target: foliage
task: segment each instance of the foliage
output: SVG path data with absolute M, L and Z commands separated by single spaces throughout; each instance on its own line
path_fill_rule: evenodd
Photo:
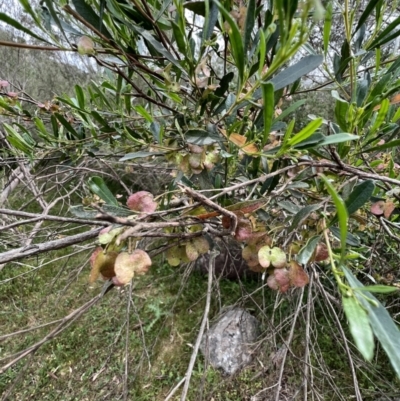
M 34 111 L 25 107 L 23 96 L 8 90 L 6 77 L 0 77 L 0 112 L 12 122 L 2 124 L 6 152 L 15 159 L 14 174 L 26 179 L 40 211 L 1 209 L 0 213 L 32 220 L 6 223 L 4 231 L 21 225 L 27 242 L 20 248 L 0 254 L 0 264 L 97 237 L 100 245 L 91 256 L 91 282 L 100 276 L 111 281 L 105 284 L 102 296 L 114 285 L 129 285 L 148 270 L 157 255 L 164 255 L 171 266 L 192 262 L 216 246 L 216 238 L 234 238 L 242 249 L 242 255 L 251 270 L 261 273 L 270 289 L 283 293 L 303 287 L 325 270 L 335 282 L 357 348 L 368 362 L 374 357 L 374 334 L 385 350 L 396 374 L 400 376 L 400 331 L 380 301 L 370 293 L 398 292 L 398 277 L 383 281 L 378 256 L 389 266 L 394 263 L 377 248 L 380 241 L 396 250 L 400 242 L 397 207 L 399 199 L 398 124 L 399 59 L 387 51 L 400 33 L 396 28 L 400 17 L 385 20 L 382 16 L 390 12 L 391 2 L 369 0 L 360 16 L 354 11 L 362 1 L 327 2 L 325 12 L 318 0 L 254 2 L 210 1 L 183 2 L 95 0 L 43 1 L 36 11 L 24 0 L 19 1 L 37 26 L 29 30 L 7 14 L 0 14 L 0 20 L 52 48 L 73 50 L 104 67 L 104 81 L 74 86 L 74 96 L 62 95 L 45 104 L 37 102 Z M 302 89 L 304 78 L 317 69 L 331 91 L 332 108 L 326 116 L 315 113 L 299 128 L 293 115 L 305 102 L 290 100 L 299 93 L 316 89 Z M 49 220 L 72 224 L 79 232 L 46 243 L 38 234 Z M 144 165 L 155 176 L 158 167 L 166 177 L 164 185 L 154 191 L 145 181 L 134 184 L 129 176 Z M 44 164 L 56 158 L 58 165 L 53 167 L 57 199 L 47 200 Z M 331 52 L 332 17 L 338 13 L 344 32 L 338 52 Z M 70 206 L 69 213 L 50 214 L 51 209 L 64 200 Z M 311 31 L 317 25 L 323 30 L 319 41 L 312 41 Z M 0 200 L 4 205 L 8 189 Z

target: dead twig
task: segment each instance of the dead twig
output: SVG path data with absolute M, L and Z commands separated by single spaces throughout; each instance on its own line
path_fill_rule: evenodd
M 215 249 L 213 249 L 210 254 L 209 259 L 208 282 L 206 302 L 203 317 L 197 338 L 191 357 L 185 377 L 185 382 L 184 387 L 182 391 L 181 397 L 181 401 L 185 401 L 189 387 L 190 381 L 192 375 L 193 369 L 197 356 L 203 336 L 208 319 L 208 316 L 211 302 L 212 286 L 215 264 L 215 259 L 219 252 Z

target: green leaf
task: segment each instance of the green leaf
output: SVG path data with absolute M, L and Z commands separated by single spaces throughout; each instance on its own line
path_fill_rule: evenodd
M 79 106 L 81 109 L 85 109 L 85 98 L 84 93 L 82 89 L 79 85 L 75 85 L 75 91 L 76 93 Z
M 389 99 L 385 98 L 387 99 L 383 99 L 382 103 L 374 123 L 370 130 L 368 134 L 368 136 L 370 136 L 376 133 L 384 122 L 389 109 L 390 103 Z
M 184 35 L 181 31 L 179 25 L 173 21 L 171 21 L 172 28 L 173 32 L 174 38 L 178 46 L 179 51 L 183 54 L 185 55 L 186 53 L 187 48 Z
M 103 21 L 87 3 L 83 0 L 71 0 L 74 6 L 76 11 L 81 17 L 95 28 L 100 31 L 103 35 L 112 40 L 112 35 L 108 31 L 104 25 Z
M 349 106 L 348 102 L 347 102 L 339 97 L 339 95 L 336 91 L 332 91 L 332 96 L 336 99 L 335 108 L 335 118 L 337 123 L 341 129 L 342 131 L 346 132 L 347 130 L 347 119 L 346 119 Z
M 381 344 L 385 351 L 398 377 L 400 378 L 400 332 L 398 328 L 383 305 L 369 292 L 363 292 L 362 295 L 358 293 L 359 289 L 355 294 L 355 295 L 360 303 L 368 313 L 369 322 L 375 335 Z M 345 276 L 351 287 L 358 289 L 363 286 L 351 272 L 351 271 L 344 266 L 342 266 Z M 372 305 L 373 302 L 377 306 Z M 368 301 L 365 296 L 369 299 Z
M 73 135 L 72 136 L 79 140 L 80 139 L 82 139 L 80 134 L 77 133 L 77 132 L 72 126 L 65 118 L 64 116 L 58 113 L 55 113 L 55 115 L 57 119 L 67 130 L 69 132 Z
M 352 336 L 357 347 L 360 352 L 367 361 L 371 361 L 374 353 L 374 339 L 368 316 L 366 312 L 353 296 L 348 297 L 346 296 L 342 296 L 343 308 L 346 315 Z
M 264 127 L 264 131 L 262 143 L 262 146 L 265 146 L 268 140 L 271 128 L 274 111 L 274 87 L 272 83 L 267 83 L 261 85 L 263 96 L 263 111 Z
M 55 23 L 60 31 L 67 40 L 68 42 L 68 39 L 63 28 L 63 26 L 53 5 L 53 0 L 43 0 L 43 1 L 46 5 L 51 17 L 51 18 Z
M 323 55 L 309 55 L 300 60 L 298 63 L 287 68 L 283 71 L 278 74 L 268 82 L 272 82 L 276 91 L 285 87 L 293 83 L 298 79 L 311 72 L 319 66 L 323 61 Z
M 374 8 L 380 0 L 370 0 L 364 10 L 360 17 L 356 27 L 353 33 L 353 36 L 360 28 L 366 20 L 371 14 L 373 12 Z
M 232 53 L 237 69 L 238 69 L 239 87 L 241 87 L 244 82 L 245 61 L 244 52 L 243 42 L 241 36 L 240 31 L 236 23 L 230 14 L 223 6 L 219 1 L 215 0 L 214 1 L 217 6 L 220 12 L 228 23 L 230 28 L 229 33 L 229 37 L 231 48 Z
M 348 220 L 348 216 L 347 209 L 343 200 L 338 194 L 335 189 L 329 181 L 324 175 L 320 175 L 320 177 L 324 182 L 329 194 L 332 198 L 336 207 L 338 216 L 340 229 L 341 251 L 341 259 L 343 260 L 345 255 L 346 249 L 347 227 Z
M 398 139 L 393 141 L 380 145 L 367 149 L 366 149 L 361 152 L 365 153 L 369 152 L 378 151 L 384 150 L 397 147 L 400 146 L 400 140 Z M 400 109 L 400 108 L 398 109 L 399 111 Z
M 218 17 L 219 13 L 218 8 L 214 1 L 209 1 L 209 8 L 205 10 L 204 14 L 205 20 L 203 30 L 202 43 L 202 47 L 203 45 L 205 40 L 211 39 L 210 38 L 218 21 Z M 190 2 L 187 2 L 182 6 L 185 7 L 190 4 L 188 3 Z M 204 1 L 205 5 L 207 4 Z
M 314 236 L 309 239 L 304 247 L 300 250 L 298 255 L 297 257 L 297 261 L 301 264 L 305 265 L 308 263 L 314 252 L 316 247 L 318 244 L 320 240 L 320 236 Z
M 324 57 L 326 58 L 328 50 L 332 21 L 332 2 L 330 2 L 327 7 L 326 10 L 325 16 L 325 20 L 323 32 L 324 53 Z
M 369 285 L 371 286 L 366 286 L 357 288 L 357 287 L 352 289 L 354 290 L 364 291 L 368 291 L 372 293 L 376 293 L 387 294 L 400 291 L 400 288 L 392 286 L 380 285 Z
M 183 68 L 179 61 L 175 59 L 175 58 L 160 42 L 156 40 L 152 34 L 146 30 L 140 27 L 133 24 L 128 25 L 135 31 L 141 35 L 142 35 L 145 40 L 158 52 L 174 65 L 179 69 L 186 75 L 187 75 L 187 71 Z
M 341 134 L 336 134 L 325 137 L 322 141 L 318 143 L 318 146 L 324 146 L 332 144 L 340 143 L 349 141 L 354 140 L 358 140 L 359 136 L 347 133 L 339 133 Z
M 5 14 L 0 12 L 0 21 L 2 21 L 16 29 L 25 33 L 37 39 L 42 42 L 49 43 L 50 45 L 50 42 L 39 36 L 35 34 L 35 33 L 24 26 L 17 21 Z
M 142 105 L 138 105 L 133 107 L 134 110 L 143 117 L 149 122 L 153 122 L 153 118 L 152 117 Z
M 288 115 L 293 112 L 298 108 L 302 106 L 307 101 L 306 99 L 302 99 L 302 100 L 297 101 L 292 104 L 282 112 L 279 116 L 274 119 L 274 123 L 283 119 Z
M 312 212 L 321 208 L 321 204 L 316 204 L 312 205 L 308 205 L 301 209 L 294 217 L 291 225 L 288 231 L 290 232 L 299 227 L 301 224 Z
M 309 124 L 298 133 L 294 136 L 288 140 L 287 145 L 290 146 L 294 146 L 304 141 L 312 135 L 321 125 L 323 121 L 323 119 L 321 118 L 317 118 L 309 123 Z
M 23 138 L 23 136 L 18 133 L 13 127 L 6 123 L 2 123 L 4 127 L 7 132 L 7 139 L 14 148 L 21 151 L 26 155 L 28 156 L 32 155 L 33 149 L 33 145 Z
M 400 23 L 400 17 L 398 17 L 390 23 L 368 46 L 366 50 L 371 50 L 377 47 L 379 47 L 400 35 L 400 29 L 396 29 Z
M 375 188 L 375 183 L 371 180 L 367 180 L 356 186 L 345 202 L 349 216 L 354 213 L 370 200 Z
M 188 143 L 195 144 L 200 146 L 204 146 L 212 144 L 221 141 L 221 139 L 219 135 L 214 133 L 207 132 L 206 130 L 198 129 L 191 129 L 185 132 L 185 138 Z
M 359 247 L 361 246 L 360 239 L 351 233 L 349 231 L 347 234 L 346 240 L 346 244 L 350 246 Z M 334 226 L 330 226 L 329 229 L 331 232 L 333 236 L 340 240 L 341 236 L 341 233 L 339 228 Z
M 97 195 L 108 204 L 118 206 L 118 202 L 107 186 L 102 178 L 97 176 L 93 176 L 95 177 L 90 177 L 88 181 L 88 185 L 91 191 Z
M 248 4 L 247 5 L 247 11 L 244 29 L 243 35 L 244 51 L 247 57 L 247 53 L 251 38 L 252 33 L 254 28 L 255 21 L 256 1 L 254 0 L 249 0 Z

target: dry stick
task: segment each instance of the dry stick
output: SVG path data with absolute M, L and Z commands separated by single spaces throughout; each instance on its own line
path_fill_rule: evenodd
M 129 285 L 129 292 L 127 305 L 126 316 L 126 329 L 125 352 L 125 365 L 123 389 L 123 400 L 126 401 L 128 400 L 129 391 L 128 386 L 129 356 L 129 349 L 130 327 L 130 308 L 132 296 L 132 280 Z
M 327 303 L 336 321 L 337 326 L 342 337 L 347 356 L 348 356 L 349 364 L 351 369 L 353 381 L 355 392 L 355 394 L 357 401 L 362 401 L 362 396 L 360 391 L 356 374 L 353 361 L 349 347 L 347 338 L 343 330 L 342 326 L 334 308 L 330 301 L 324 288 L 318 280 L 317 282 L 320 290 L 324 296 Z
M 175 393 L 184 382 L 185 382 L 186 378 L 185 376 L 184 378 L 182 378 L 174 388 L 173 388 L 165 399 L 164 401 L 169 401 Z
M 185 377 L 185 382 L 184 387 L 182 391 L 181 397 L 181 401 L 185 401 L 189 387 L 190 381 L 192 375 L 193 369 L 205 329 L 208 320 L 208 316 L 210 308 L 212 289 L 212 284 L 214 272 L 215 264 L 215 259 L 220 252 L 214 248 L 210 253 L 209 259 L 208 280 L 206 303 L 204 311 L 203 317 L 200 328 L 194 348 L 191 357 Z
M 279 376 L 278 383 L 278 387 L 276 392 L 275 401 L 279 401 L 280 392 L 281 388 L 282 381 L 286 360 L 288 349 L 290 345 L 293 338 L 295 326 L 296 324 L 297 318 L 299 314 L 303 296 L 304 292 L 304 287 L 302 287 L 301 292 L 295 314 L 294 315 L 290 333 L 287 341 L 284 345 L 283 357 L 281 363 Z
M 308 380 L 309 362 L 310 364 L 309 357 L 310 331 L 310 315 L 312 303 L 312 291 L 314 275 L 312 272 L 311 276 L 308 291 L 307 305 L 306 320 L 305 342 L 306 344 L 304 358 L 304 378 L 303 382 L 304 396 L 304 401 L 308 401 L 308 393 L 307 395 L 308 387 Z M 312 381 L 311 384 L 312 387 Z
M 40 244 L 31 245 L 27 247 L 22 247 L 11 250 L 0 254 L 0 264 L 35 255 L 44 252 L 61 249 L 75 244 L 79 244 L 87 240 L 97 237 L 102 228 L 96 228 L 96 229 L 86 232 L 79 234 L 74 235 Z
M 91 307 L 97 303 L 112 286 L 112 282 L 106 282 L 101 293 L 62 319 L 61 323 L 48 334 L 43 338 L 39 341 L 21 352 L 17 354 L 18 356 L 0 368 L 0 375 L 4 373 L 8 369 L 27 356 L 35 352 L 44 344 L 49 341 L 53 339 L 72 324 L 76 320 Z

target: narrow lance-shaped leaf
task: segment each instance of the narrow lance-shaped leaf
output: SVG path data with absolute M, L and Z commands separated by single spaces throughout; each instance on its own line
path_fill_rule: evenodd
M 244 79 L 245 62 L 244 55 L 244 50 L 242 38 L 238 27 L 236 23 L 227 10 L 223 6 L 218 0 L 214 0 L 216 5 L 218 6 L 220 12 L 223 16 L 228 24 L 230 28 L 229 32 L 229 36 L 232 52 L 238 72 L 239 78 L 239 86 L 241 87 L 243 83 Z
M 102 178 L 97 176 L 93 176 L 95 177 L 90 177 L 88 181 L 88 185 L 91 191 L 97 195 L 108 204 L 118 206 L 118 202 L 107 186 Z
M 262 145 L 263 147 L 267 143 L 269 135 L 271 128 L 274 110 L 274 87 L 272 83 L 262 84 L 263 100 L 263 110 L 264 128 L 264 132 L 263 136 Z
M 353 36 L 364 23 L 366 20 L 372 13 L 375 7 L 380 0 L 370 0 L 364 10 L 360 17 L 356 27 L 353 33 Z
M 256 4 L 255 0 L 249 0 L 247 7 L 247 11 L 244 30 L 243 35 L 244 51 L 247 59 L 247 54 L 255 22 L 255 18 Z
M 329 181 L 325 176 L 321 175 L 321 179 L 323 180 L 328 191 L 333 200 L 336 207 L 338 216 L 340 229 L 341 251 L 341 259 L 343 260 L 345 255 L 346 249 L 347 227 L 348 220 L 348 216 L 347 209 L 343 200 L 338 194 L 332 185 Z
M 86 1 L 80 0 L 71 0 L 78 14 L 86 21 L 105 36 L 110 39 L 112 38 L 111 34 L 106 29 L 102 20 L 95 12 Z
M 324 57 L 326 58 L 328 50 L 332 21 L 332 3 L 330 2 L 326 8 L 325 19 L 323 34 L 324 46 Z
M 372 195 L 375 188 L 375 183 L 371 180 L 367 180 L 356 186 L 345 202 L 346 207 L 349 215 L 351 215 L 361 208 L 364 204 L 368 202 Z M 337 223 L 338 216 L 335 216 L 330 223 L 330 225 Z
M 321 125 L 323 121 L 323 119 L 321 118 L 317 118 L 311 122 L 297 134 L 295 136 L 288 140 L 288 146 L 294 146 L 302 142 L 312 135 Z
M 342 266 L 344 273 L 358 300 L 368 313 L 368 318 L 373 331 L 375 335 L 381 344 L 385 351 L 398 377 L 400 378 L 400 331 L 387 311 L 379 301 L 369 292 L 363 291 L 363 296 L 357 292 L 360 290 L 353 290 L 356 288 L 363 287 L 362 283 L 344 266 Z
M 14 19 L 3 13 L 0 13 L 0 21 L 2 21 L 16 29 L 25 33 L 43 42 L 49 43 L 51 43 L 37 35 L 32 31 L 27 28 Z
M 309 73 L 318 67 L 322 63 L 323 59 L 322 55 L 309 55 L 300 60 L 298 63 L 287 68 L 283 71 L 278 74 L 270 80 L 274 85 L 275 91 L 283 88 L 291 84 L 300 78 Z

